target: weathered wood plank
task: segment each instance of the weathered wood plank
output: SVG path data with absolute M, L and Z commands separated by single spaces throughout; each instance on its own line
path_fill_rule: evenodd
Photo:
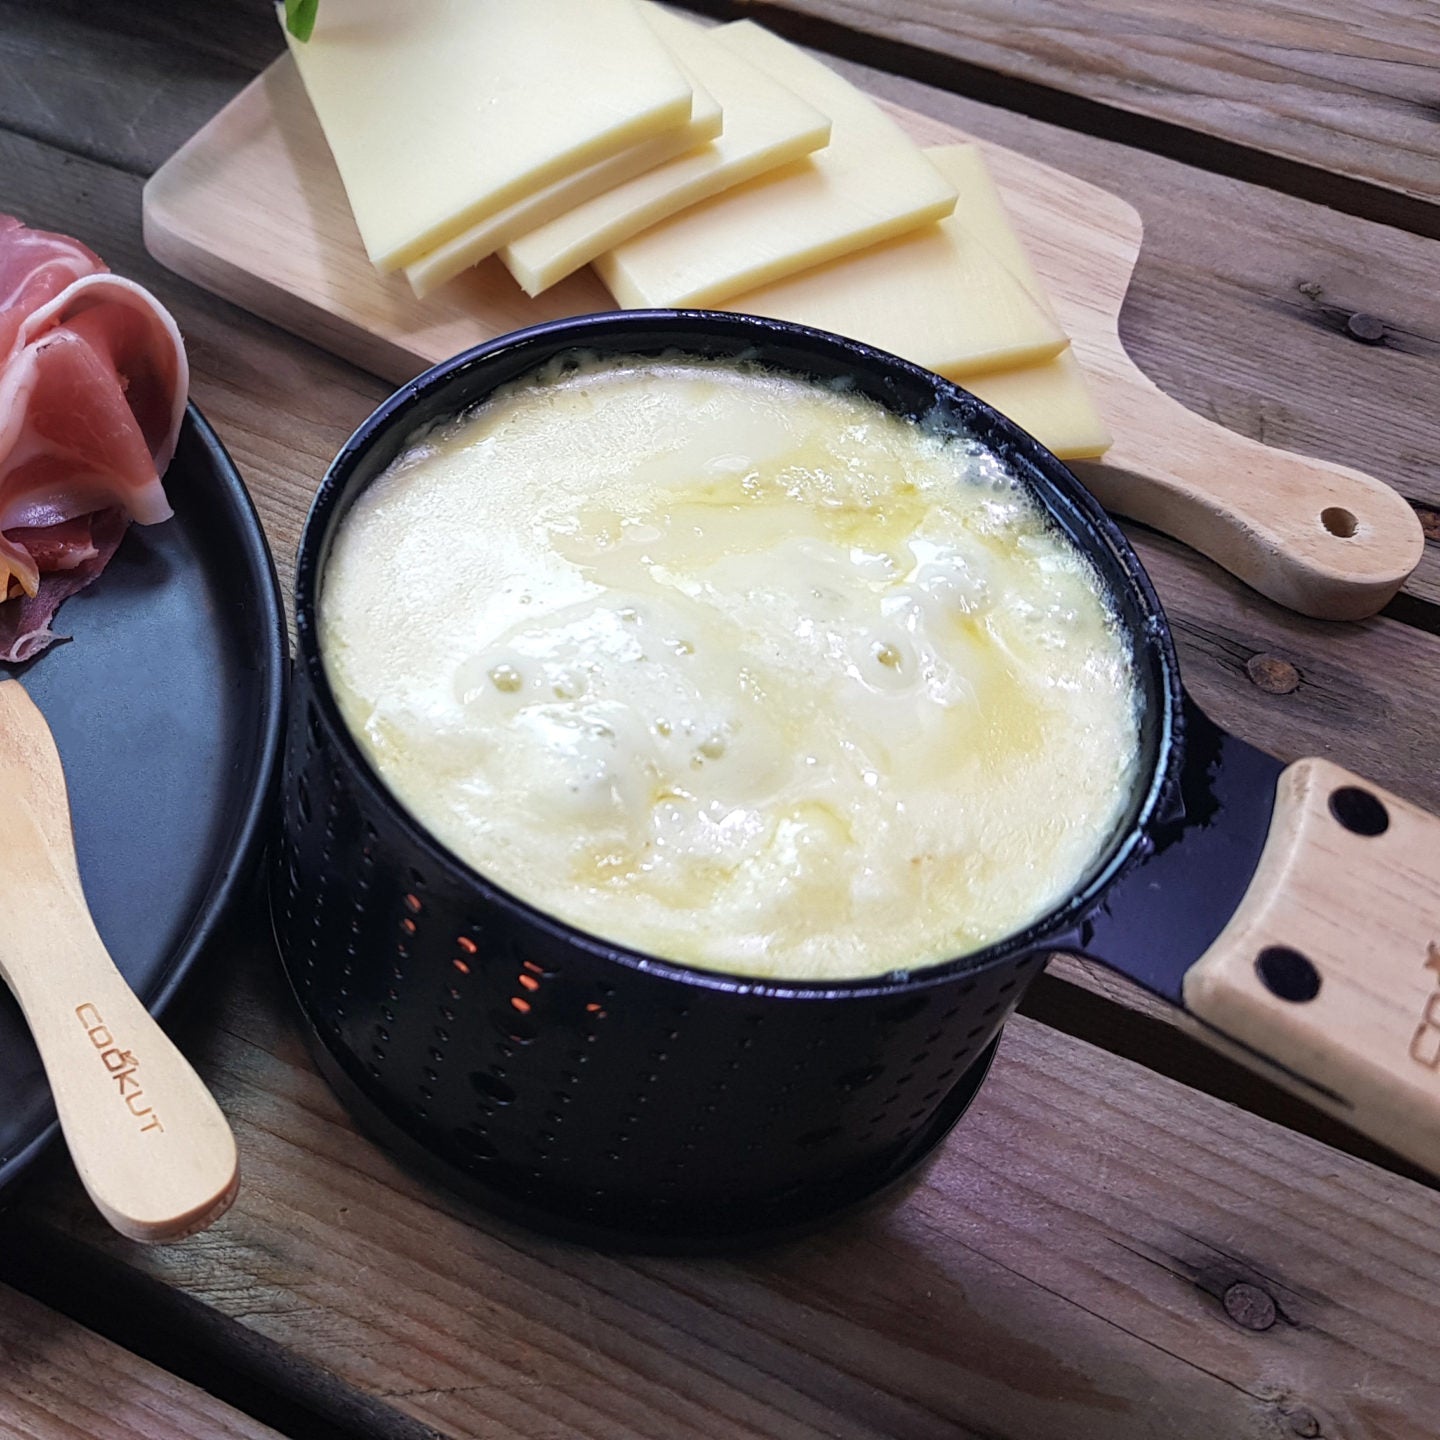
M 1058 0 L 682 0 L 712 16 L 752 16 L 808 44 L 1011 108 L 1434 236 L 1440 235 L 1440 171 L 1434 165 L 1437 87 L 1440 83 L 1440 16 L 1421 0 L 1272 0 L 1264 5 L 1218 0 L 1202 5 L 1115 0 L 1078 7 Z
M 199 6 L 173 0 L 153 4 L 135 0 L 98 4 L 91 0 L 49 0 L 41 6 L 26 0 L 0 0 L 0 125 L 136 173 L 149 174 L 284 46 L 269 0 L 231 0 Z
M 1025 996 L 1019 1013 L 1055 1029 L 1261 1117 L 1430 1188 L 1438 1188 L 1435 1177 L 1238 1061 L 1221 1057 L 1179 1013 L 1153 995 L 1094 962 L 1053 955 L 1045 973 L 1037 979 Z
M 278 1433 L 14 1290 L 0 1284 L 0 1433 L 21 1440 L 87 1440 L 102 1435 L 108 1440 L 222 1440 L 278 1440 Z
M 1340 760 L 1342 753 L 1365 749 L 1361 771 L 1384 785 L 1393 783 L 1430 810 L 1440 810 L 1440 739 L 1434 718 L 1440 690 L 1440 639 L 1384 618 L 1343 625 L 1305 619 L 1281 610 L 1173 541 L 1132 528 L 1129 532 L 1166 608 L 1178 648 L 1185 684 L 1205 710 L 1226 728 L 1287 761 L 1313 753 Z M 1278 693 L 1257 682 L 1250 663 L 1260 657 L 1293 667 L 1295 687 Z M 1385 741 L 1372 748 L 1364 737 L 1384 732 Z
M 338 1379 L 449 1435 L 687 1437 L 1046 1440 L 1154 1436 L 1271 1440 L 1315 1417 L 1313 1434 L 1415 1440 L 1430 1433 L 1440 1393 L 1429 1342 L 1440 1322 L 1440 1197 L 1024 1020 L 1012 1022 L 991 1081 L 922 1181 L 906 1195 L 811 1238 L 743 1258 L 698 1260 L 613 1258 L 520 1233 L 413 1179 L 358 1136 L 306 1059 L 266 956 L 216 974 L 214 1004 L 227 1021 L 203 1040 L 199 1061 L 237 1127 L 247 1180 L 235 1207 L 215 1229 L 180 1246 L 135 1250 L 97 1224 L 73 1182 L 50 1181 L 26 1207 L 70 1237 L 196 1299 Z

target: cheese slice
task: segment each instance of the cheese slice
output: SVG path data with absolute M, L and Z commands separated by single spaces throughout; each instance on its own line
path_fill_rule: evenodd
M 726 302 L 723 308 L 809 325 L 854 338 L 951 377 L 1025 364 L 1057 355 L 1069 341 L 1057 322 L 1042 309 L 1017 278 L 953 217 L 794 275 Z M 961 184 L 958 211 L 966 207 L 969 191 Z
M 1095 458 L 1103 454 L 1114 441 L 1092 399 L 1075 353 L 1068 349 L 1047 362 L 1026 367 L 983 374 L 950 377 L 1024 429 L 1061 459 Z
M 1015 422 L 1062 459 L 1094 458 L 1104 453 L 1114 440 L 1093 402 L 1080 363 L 1068 349 L 1051 360 L 1028 367 L 978 375 L 966 370 L 935 367 Z M 970 144 L 930 148 L 926 154 L 965 197 L 954 222 L 982 244 L 1052 318 L 1056 315 L 1043 284 L 1005 210 L 1003 202 L 978 148 Z
M 990 252 L 1014 277 L 1050 316 L 1056 314 L 1044 286 L 1014 228 L 979 147 L 971 143 L 927 148 L 924 153 L 964 197 L 964 205 L 957 205 L 956 223 Z
M 693 107 L 689 122 L 563 178 L 467 228 L 404 267 L 415 294 L 422 299 L 440 285 L 494 253 L 509 240 L 566 213 L 576 206 L 700 147 L 721 134 L 725 118 L 719 100 L 698 79 L 692 68 L 676 59 L 692 85 Z
M 595 260 L 596 269 L 617 300 L 626 307 L 716 304 L 787 275 L 944 217 L 954 208 L 955 191 L 903 132 L 875 103 L 827 67 L 747 20 L 711 31 L 718 42 L 754 64 L 832 119 L 831 141 L 823 150 L 693 207 L 629 239 Z
M 725 116 L 723 133 L 712 143 L 613 188 L 511 242 L 500 250 L 500 257 L 522 288 L 534 296 L 610 248 L 688 207 L 825 146 L 832 132 L 829 118 L 754 65 L 716 41 L 706 29 L 647 4 L 645 14 L 685 70 L 719 100 Z
M 691 87 L 631 0 L 353 0 L 321 4 L 311 40 L 287 39 L 341 175 L 365 248 L 375 264 L 386 271 L 409 262 L 457 232 L 562 177 L 686 122 L 691 112 Z

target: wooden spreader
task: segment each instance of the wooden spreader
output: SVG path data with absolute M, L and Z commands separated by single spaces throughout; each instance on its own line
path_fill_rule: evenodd
M 94 925 L 80 881 L 63 770 L 49 727 L 18 681 L 0 681 L 0 976 L 16 995 L 43 1061 L 64 1135 L 79 1175 L 97 1208 L 114 1227 L 133 1239 L 154 1243 L 176 1240 L 207 1227 L 230 1207 L 239 1180 L 236 1146 L 226 1119 L 202 1082 L 118 971 Z

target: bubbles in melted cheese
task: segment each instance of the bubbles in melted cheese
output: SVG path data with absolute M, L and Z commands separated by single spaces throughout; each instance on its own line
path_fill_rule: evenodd
M 862 977 L 944 961 L 1024 927 L 1072 889 L 1117 825 L 1137 766 L 1137 701 L 1128 652 L 1088 565 L 992 458 L 840 392 L 761 372 L 701 363 L 597 362 L 519 384 L 410 451 L 361 496 L 340 530 L 325 578 L 320 617 L 324 662 L 346 720 L 393 793 L 450 849 L 512 893 L 592 933 L 662 957 L 731 973 L 793 979 Z

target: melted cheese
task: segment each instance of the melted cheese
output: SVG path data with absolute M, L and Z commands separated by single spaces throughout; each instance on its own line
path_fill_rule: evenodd
M 1117 825 L 1137 764 L 1136 700 L 1128 653 L 1087 564 L 992 459 L 847 395 L 786 378 L 701 363 L 607 362 L 522 383 L 408 453 L 361 496 L 339 533 L 322 589 L 321 632 L 326 668 L 348 724 L 395 795 L 449 848 L 511 892 L 590 932 L 662 957 L 734 973 L 800 979 L 857 977 L 937 963 L 1015 931 L 1065 896 Z

